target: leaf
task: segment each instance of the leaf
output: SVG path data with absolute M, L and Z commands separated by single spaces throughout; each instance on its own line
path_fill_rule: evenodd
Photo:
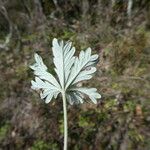
M 67 42 L 65 43 L 62 41 L 59 42 L 55 37 L 52 42 L 53 60 L 55 66 L 55 70 L 58 77 L 58 82 L 56 79 L 53 75 L 48 72 L 47 71 L 47 67 L 43 62 L 42 58 L 37 54 L 34 55 L 35 60 L 35 64 L 29 67 L 34 70 L 35 77 L 35 81 L 32 80 L 31 83 L 32 84 L 31 88 L 35 90 L 40 90 L 40 95 L 43 100 L 44 98 L 46 103 L 50 102 L 53 97 L 57 98 L 58 94 L 64 92 L 68 101 L 70 104 L 74 104 L 83 103 L 83 99 L 86 95 L 95 103 L 97 103 L 97 99 L 101 98 L 101 96 L 97 91 L 97 89 L 93 88 L 77 88 L 76 85 L 77 83 L 82 81 L 91 79 L 96 71 L 95 65 L 98 60 L 98 55 L 91 55 L 91 48 L 87 48 L 86 51 L 81 51 L 79 55 L 79 57 L 74 56 L 75 50 L 74 46 L 73 48 L 71 42 Z

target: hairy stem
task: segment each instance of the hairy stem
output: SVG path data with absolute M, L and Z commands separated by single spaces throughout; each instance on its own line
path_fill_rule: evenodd
M 64 120 L 64 150 L 67 150 L 67 145 L 68 131 L 67 118 L 67 108 L 66 97 L 65 92 L 62 92 L 63 102 L 63 106 Z

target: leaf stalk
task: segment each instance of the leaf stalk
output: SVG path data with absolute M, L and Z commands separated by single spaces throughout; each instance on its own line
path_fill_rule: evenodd
M 64 150 L 67 150 L 68 136 L 68 129 L 67 116 L 67 109 L 66 96 L 65 91 L 62 91 L 63 105 L 64 121 Z

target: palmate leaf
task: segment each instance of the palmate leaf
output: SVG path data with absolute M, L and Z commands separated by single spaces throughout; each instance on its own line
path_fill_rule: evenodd
M 37 54 L 34 55 L 36 63 L 34 65 L 30 66 L 34 71 L 35 76 L 35 81 L 31 81 L 32 86 L 31 87 L 32 89 L 39 90 L 41 91 L 40 95 L 42 99 L 45 99 L 46 103 L 50 102 L 53 97 L 56 98 L 58 94 L 64 92 L 66 93 L 66 97 L 69 103 L 72 104 L 77 103 L 81 103 L 85 102 L 83 100 L 86 94 L 93 102 L 93 103 L 97 103 L 97 99 L 101 98 L 101 96 L 97 91 L 95 88 L 80 88 L 76 87 L 77 83 L 82 81 L 91 79 L 96 71 L 95 65 L 98 59 L 98 55 L 91 55 L 91 48 L 89 48 L 85 51 L 81 51 L 79 55 L 79 57 L 75 56 L 74 57 L 75 49 L 70 41 L 65 43 L 62 41 L 59 42 L 56 38 L 54 38 L 52 43 L 52 47 L 53 55 L 54 56 L 53 61 L 55 66 L 55 70 L 58 78 L 58 82 L 56 79 L 53 75 L 47 72 L 47 68 L 43 62 L 42 58 Z

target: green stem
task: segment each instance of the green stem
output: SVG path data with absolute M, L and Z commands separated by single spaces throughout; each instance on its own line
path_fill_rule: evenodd
M 65 92 L 62 92 L 63 103 L 63 107 L 64 119 L 64 150 L 67 150 L 67 145 L 68 131 L 67 118 L 67 108 L 66 97 Z

